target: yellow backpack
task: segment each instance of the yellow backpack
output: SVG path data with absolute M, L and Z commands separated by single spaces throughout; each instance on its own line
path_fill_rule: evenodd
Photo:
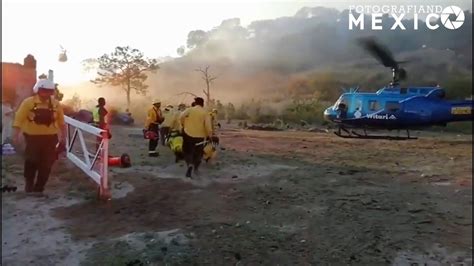
M 183 144 L 183 137 L 178 134 L 172 132 L 170 135 L 169 139 L 169 143 L 168 141 L 171 150 L 175 153 L 180 153 L 182 152 Z
M 217 150 L 214 144 L 210 142 L 208 142 L 204 147 L 203 152 L 204 150 L 203 158 L 206 162 L 215 157 Z

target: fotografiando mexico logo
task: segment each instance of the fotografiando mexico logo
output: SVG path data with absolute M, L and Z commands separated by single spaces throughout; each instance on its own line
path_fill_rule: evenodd
M 367 29 L 363 22 L 367 14 L 371 17 L 371 21 L 370 30 L 384 30 L 383 19 L 388 16 L 394 19 L 394 22 L 388 30 L 394 30 L 398 29 L 405 30 L 409 27 L 418 31 L 420 20 L 423 21 L 427 28 L 431 30 L 435 30 L 441 27 L 451 30 L 459 29 L 463 25 L 465 18 L 464 12 L 460 7 L 451 5 L 445 7 L 438 5 L 423 5 L 419 6 L 415 5 L 351 5 L 349 8 L 349 30 L 358 29 L 362 30 Z M 408 25 L 408 20 L 402 20 L 408 17 L 413 18 L 411 21 L 412 25 Z

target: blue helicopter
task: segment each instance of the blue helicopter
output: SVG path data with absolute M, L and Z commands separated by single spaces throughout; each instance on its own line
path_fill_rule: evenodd
M 401 87 L 399 81 L 406 78 L 406 72 L 393 57 L 389 50 L 371 38 L 359 39 L 361 45 L 375 57 L 385 66 L 392 68 L 392 83 L 374 93 L 368 92 L 359 92 L 357 88 L 353 88 L 348 92 L 342 94 L 335 104 L 324 111 L 324 116 L 326 120 L 336 124 L 338 128 L 335 134 L 340 137 L 347 138 L 404 140 L 417 138 L 410 136 L 410 130 L 418 130 L 433 126 L 445 126 L 451 122 L 473 120 L 473 100 L 449 101 L 445 99 L 446 93 L 444 89 L 439 87 Z M 374 135 L 369 135 L 366 130 L 406 130 L 406 136 Z

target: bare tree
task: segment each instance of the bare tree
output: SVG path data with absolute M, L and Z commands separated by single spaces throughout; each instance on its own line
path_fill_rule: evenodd
M 206 104 L 209 106 L 211 102 L 210 85 L 216 78 L 217 80 L 217 76 L 212 76 L 209 72 L 209 70 L 210 66 L 206 66 L 205 69 L 200 68 L 195 70 L 196 71 L 201 72 L 202 76 L 201 77 L 206 83 L 206 90 L 203 90 L 204 93 L 206 97 Z
M 194 97 L 199 97 L 195 94 L 190 92 L 181 92 L 183 93 L 178 93 L 177 96 L 186 95 L 190 95 Z

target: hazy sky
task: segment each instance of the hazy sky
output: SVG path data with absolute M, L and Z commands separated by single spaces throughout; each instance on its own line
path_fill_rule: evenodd
M 38 61 L 38 73 L 46 73 L 48 69 L 54 69 L 56 80 L 60 83 L 72 83 L 85 78 L 80 72 L 79 62 L 85 58 L 96 57 L 112 51 L 117 45 L 129 45 L 142 51 L 149 57 L 175 56 L 177 47 L 185 45 L 188 32 L 197 29 L 209 30 L 218 25 L 225 19 L 239 17 L 244 26 L 255 20 L 274 18 L 293 15 L 303 6 L 324 6 L 345 9 L 354 4 L 412 4 L 416 2 L 427 4 L 453 4 L 472 10 L 472 2 L 463 0 L 427 1 L 405 1 L 401 0 L 383 1 L 370 0 L 360 1 L 351 0 L 329 1 L 274 1 L 255 0 L 227 1 L 185 1 L 103 0 L 28 0 L 2 0 L 2 62 L 22 62 L 24 57 L 29 53 L 33 54 Z M 61 44 L 67 50 L 69 61 L 65 63 L 57 62 Z

